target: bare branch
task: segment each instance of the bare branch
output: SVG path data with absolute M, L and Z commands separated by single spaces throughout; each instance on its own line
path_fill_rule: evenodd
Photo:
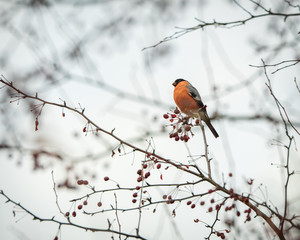
M 127 237 L 139 239 L 146 239 L 141 236 L 135 235 L 117 231 L 110 229 L 105 229 L 89 227 L 76 224 L 70 221 L 68 222 L 64 222 L 57 220 L 54 218 L 42 218 L 38 216 L 29 210 L 19 203 L 16 202 L 9 197 L 1 190 L 0 191 L 0 195 L 4 196 L 7 200 L 7 202 L 10 202 L 16 206 L 17 206 L 27 213 L 33 217 L 33 220 L 38 220 L 41 222 L 52 222 L 57 224 L 61 227 L 62 226 L 69 226 L 74 227 L 85 230 L 85 231 L 98 232 L 107 232 L 116 234 L 121 235 Z
M 300 16 L 300 13 L 287 13 L 273 12 L 270 10 L 265 9 L 260 5 L 257 3 L 255 3 L 266 11 L 266 13 L 256 15 L 250 14 L 250 17 L 240 20 L 230 21 L 226 22 L 216 21 L 214 20 L 210 22 L 207 22 L 196 18 L 196 20 L 200 22 L 201 23 L 193 27 L 185 28 L 179 28 L 183 30 L 178 31 L 167 37 L 155 44 L 148 47 L 143 48 L 142 51 L 147 49 L 154 48 L 161 44 L 181 37 L 188 33 L 201 29 L 203 30 L 204 29 L 211 26 L 225 28 L 231 28 L 240 26 L 244 25 L 248 22 L 253 20 L 256 19 L 267 17 L 275 16 L 279 17 L 283 17 L 285 21 L 288 17 L 295 17 Z

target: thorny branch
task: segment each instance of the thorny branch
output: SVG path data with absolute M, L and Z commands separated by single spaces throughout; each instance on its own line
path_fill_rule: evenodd
M 98 232 L 107 232 L 116 234 L 124 236 L 128 238 L 144 239 L 146 239 L 142 237 L 137 235 L 134 235 L 113 230 L 109 228 L 107 229 L 94 228 L 81 225 L 74 223 L 69 220 L 68 222 L 63 222 L 55 219 L 54 217 L 50 218 L 42 218 L 38 216 L 29 210 L 19 203 L 16 202 L 9 197 L 1 190 L 0 189 L 0 194 L 6 198 L 7 199 L 6 203 L 10 202 L 17 206 L 24 211 L 33 217 L 33 220 L 38 220 L 41 222 L 53 222 L 59 225 L 59 227 L 64 226 L 70 226 L 85 230 L 85 231 Z
M 283 110 L 284 114 L 287 120 L 290 125 L 295 131 L 299 136 L 300 134 L 299 132 L 290 120 L 288 115 L 285 109 L 278 99 L 276 97 L 273 92 L 271 85 L 271 82 L 268 75 L 266 71 L 266 67 L 264 67 L 264 72 L 266 77 L 268 81 L 268 85 L 266 82 L 266 85 L 268 88 L 272 97 L 273 97 L 275 101 L 280 115 L 285 127 L 286 133 L 286 134 L 290 139 L 289 133 L 288 135 L 288 130 L 287 126 L 286 121 L 283 116 L 282 112 Z M 262 59 L 263 64 L 265 64 L 263 60 Z M 282 111 L 281 110 L 282 108 Z
M 272 74 L 278 73 L 277 72 L 279 71 L 289 67 L 297 65 L 300 61 L 300 59 L 295 59 L 293 60 L 285 60 L 278 63 L 272 64 L 265 64 L 265 63 L 262 65 L 252 65 L 250 64 L 251 67 L 264 68 L 269 67 L 278 67 L 274 72 L 273 70 Z M 279 68 L 278 66 L 280 66 Z
M 196 21 L 200 22 L 199 24 L 193 27 L 183 28 L 176 27 L 182 30 L 180 30 L 167 37 L 166 37 L 157 43 L 151 46 L 143 48 L 142 50 L 144 50 L 157 47 L 159 45 L 169 41 L 177 39 L 191 32 L 202 29 L 203 30 L 208 27 L 212 27 L 212 26 L 216 27 L 229 28 L 237 27 L 243 25 L 244 25 L 248 22 L 253 21 L 251 20 L 267 17 L 271 17 L 273 16 L 282 17 L 284 21 L 291 17 L 296 17 L 300 16 L 300 13 L 291 13 L 275 12 L 270 9 L 267 9 L 264 7 L 258 2 L 253 1 L 251 0 L 252 3 L 264 11 L 264 13 L 260 14 L 254 14 L 244 8 L 239 4 L 235 0 L 234 2 L 241 8 L 250 15 L 249 16 L 249 17 L 239 20 L 225 22 L 213 20 L 214 21 L 204 21 L 195 17 Z
M 290 121 L 286 111 L 285 110 L 285 109 L 280 102 L 276 97 L 273 92 L 272 88 L 271 81 L 267 73 L 266 67 L 264 61 L 262 60 L 263 65 L 265 66 L 264 68 L 264 72 L 268 82 L 266 85 L 268 87 L 269 91 L 275 102 L 279 113 L 285 128 L 285 133 L 289 141 L 290 142 L 286 145 L 283 146 L 286 148 L 286 162 L 284 166 L 286 170 L 286 179 L 284 187 L 284 210 L 282 218 L 280 220 L 280 231 L 282 232 L 284 231 L 284 227 L 286 220 L 288 212 L 288 205 L 289 207 L 288 198 L 288 189 L 290 178 L 293 174 L 294 176 L 294 171 L 290 171 L 290 151 L 292 142 L 294 138 L 295 137 L 291 136 L 289 132 L 287 123 L 282 113 L 282 111 L 283 111 L 288 122 L 293 129 L 299 134 L 297 130 Z

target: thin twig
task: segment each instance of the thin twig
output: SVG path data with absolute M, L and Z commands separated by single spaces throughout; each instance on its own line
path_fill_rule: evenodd
M 58 208 L 60 213 L 64 216 L 65 216 L 64 212 L 61 210 L 58 200 L 58 195 L 56 191 L 56 183 L 54 179 L 54 174 L 53 169 L 51 172 L 53 184 L 53 189 L 55 196 L 56 200 L 56 204 Z
M 295 76 L 294 80 L 296 87 L 299 93 L 300 93 L 300 90 Z
M 287 64 L 285 66 L 278 68 L 274 71 L 271 73 L 274 74 L 279 71 L 286 68 L 293 66 L 299 63 L 300 61 L 300 59 L 294 59 L 292 60 L 285 60 L 278 63 L 272 64 L 265 64 L 265 63 L 262 65 L 254 65 L 250 64 L 249 66 L 259 68 L 274 67 L 282 65 L 282 64 Z M 287 63 L 290 63 L 288 64 Z
M 284 229 L 284 225 L 287 217 L 288 205 L 289 205 L 288 200 L 288 188 L 290 177 L 293 173 L 294 172 L 290 172 L 290 150 L 293 139 L 293 138 L 294 137 L 290 136 L 286 121 L 285 120 L 282 113 L 281 109 L 283 110 L 287 119 L 290 124 L 299 135 L 299 132 L 295 129 L 291 123 L 287 114 L 284 108 L 274 94 L 272 89 L 271 82 L 266 70 L 266 67 L 264 67 L 264 72 L 268 82 L 268 85 L 266 82 L 266 85 L 268 88 L 272 97 L 273 97 L 282 120 L 284 124 L 286 136 L 287 136 L 289 140 L 289 144 L 284 146 L 287 150 L 286 165 L 284 166 L 286 170 L 286 181 L 284 187 L 284 211 L 283 215 L 280 219 L 280 232 L 282 232 L 283 234 Z M 265 64 L 263 60 L 262 59 L 263 65 Z
M 212 179 L 211 172 L 210 160 L 208 156 L 208 147 L 207 143 L 206 136 L 204 128 L 204 126 L 201 122 L 200 120 L 199 125 L 200 125 L 203 137 L 204 144 L 204 148 L 205 154 L 204 154 L 206 161 L 207 164 L 208 178 Z
M 120 221 L 118 216 L 118 212 L 117 199 L 116 193 L 114 193 L 115 201 L 115 213 L 118 225 L 119 231 L 120 233 L 121 231 L 121 226 Z M 119 239 L 121 240 L 121 236 L 119 233 Z
M 270 86 L 270 84 L 269 86 L 266 82 L 266 85 L 268 88 L 270 92 L 270 93 L 275 100 L 277 105 L 280 106 L 281 110 L 282 109 L 289 124 L 295 131 L 299 136 L 300 134 L 300 133 L 293 124 L 290 120 L 288 115 L 284 107 L 283 106 L 276 97 L 273 92 Z M 287 126 L 285 122 L 285 119 L 284 119 L 282 114 L 281 113 L 280 111 L 281 118 L 282 116 L 282 121 L 283 121 L 285 126 Z

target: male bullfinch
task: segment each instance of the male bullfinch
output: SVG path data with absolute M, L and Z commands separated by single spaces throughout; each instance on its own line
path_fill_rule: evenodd
M 199 119 L 200 120 L 204 121 L 215 137 L 215 138 L 219 137 L 219 136 L 217 132 L 212 125 L 209 117 L 206 110 L 206 105 L 204 105 L 202 101 L 199 93 L 196 88 L 192 86 L 189 82 L 183 79 L 178 79 L 174 81 L 172 85 L 175 87 L 173 96 L 176 104 L 182 112 L 191 117 L 194 117 Z

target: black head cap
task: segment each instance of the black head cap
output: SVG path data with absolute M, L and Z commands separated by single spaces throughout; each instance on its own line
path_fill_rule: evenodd
M 175 87 L 181 82 L 183 81 L 187 81 L 183 79 L 178 79 L 174 81 L 172 85 Z

